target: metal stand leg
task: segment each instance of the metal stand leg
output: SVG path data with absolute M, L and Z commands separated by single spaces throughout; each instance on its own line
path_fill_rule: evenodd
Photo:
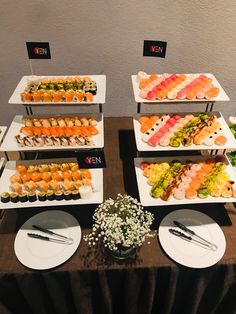
M 5 156 L 7 161 L 9 161 L 9 158 L 7 152 L 4 152 Z
M 99 104 L 99 112 L 102 113 L 102 104 Z
M 27 115 L 30 115 L 28 107 L 27 106 L 25 107 Z
M 206 107 L 205 112 L 208 112 L 208 110 L 210 103 L 207 103 Z
M 19 152 L 20 158 L 22 160 L 24 160 L 24 157 L 22 152 Z
M 140 113 L 141 111 L 141 103 L 137 103 L 137 113 Z
M 31 115 L 33 115 L 32 107 L 29 107 L 30 116 Z
M 208 111 L 212 112 L 213 108 L 215 102 L 211 102 L 213 103 L 210 103 L 210 110 Z

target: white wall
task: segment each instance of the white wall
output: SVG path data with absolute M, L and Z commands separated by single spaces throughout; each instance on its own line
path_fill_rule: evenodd
M 220 110 L 226 115 L 236 113 L 235 103 L 236 99 L 235 77 L 236 69 L 236 2 L 231 0 L 180 0 L 176 1 L 164 0 L 151 0 L 147 1 L 139 0 L 116 1 L 110 0 L 72 0 L 68 1 L 62 0 L 55 1 L 45 0 L 0 0 L 0 49 L 1 53 L 0 66 L 1 91 L 0 96 L 0 125 L 9 124 L 15 114 L 25 113 L 24 107 L 8 104 L 8 100 L 15 87 L 22 75 L 30 74 L 25 41 L 49 41 L 51 49 L 52 60 L 33 60 L 33 66 L 37 75 L 88 74 L 107 74 L 107 100 L 104 109 L 105 116 L 125 116 L 134 114 L 136 109 L 133 97 L 130 76 L 141 70 L 160 73 L 167 72 L 178 73 L 211 72 L 216 76 L 231 99 L 231 102 L 216 104 L 215 109 Z M 142 57 L 143 39 L 154 39 L 168 41 L 166 59 Z M 203 110 L 204 106 L 178 105 L 167 106 L 161 105 L 154 110 L 171 111 Z M 51 109 L 42 108 L 35 111 L 36 113 L 50 112 Z

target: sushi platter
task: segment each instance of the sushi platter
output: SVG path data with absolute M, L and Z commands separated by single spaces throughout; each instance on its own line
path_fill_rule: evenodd
M 73 75 L 71 76 L 23 76 L 9 100 L 9 104 L 20 104 L 34 106 L 41 105 L 63 105 L 100 104 L 105 103 L 106 83 L 106 75 L 87 75 L 79 76 Z
M 104 147 L 104 134 L 103 115 L 99 113 L 93 114 L 73 115 L 45 115 L 25 117 L 19 115 L 14 118 L 3 142 L 0 149 L 2 151 L 31 151 L 38 150 L 36 151 L 51 150 L 74 150 L 102 148 Z
M 139 72 L 138 75 L 131 75 L 134 95 L 136 103 L 158 103 L 189 102 L 201 102 L 224 101 L 229 101 L 229 98 L 222 87 L 213 74 L 166 74 L 149 75 L 144 72 Z
M 222 155 L 209 159 L 209 156 L 193 156 L 145 158 L 134 158 L 135 169 L 140 201 L 143 206 L 158 206 L 171 205 L 201 203 L 235 202 L 236 198 L 236 174 L 235 170 L 230 163 L 227 157 Z
M 69 205 L 98 204 L 103 201 L 103 169 L 80 169 L 76 159 L 71 157 L 70 159 L 55 159 L 19 161 L 11 161 L 7 162 L 0 179 L 1 208 L 5 209 L 18 208 L 37 207 L 59 205 Z
M 220 112 L 202 113 L 194 112 L 196 113 L 191 113 L 147 114 L 137 114 L 133 119 L 135 138 L 138 151 L 164 151 L 168 150 L 172 151 L 177 150 L 193 150 L 236 149 L 236 140 Z

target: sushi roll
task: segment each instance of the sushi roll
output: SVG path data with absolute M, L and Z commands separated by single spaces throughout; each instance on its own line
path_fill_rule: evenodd
M 53 142 L 53 145 L 56 146 L 61 146 L 61 142 L 59 137 L 54 137 L 52 138 Z
M 31 180 L 35 182 L 37 182 L 41 180 L 41 173 L 36 172 L 32 172 L 31 175 Z
M 19 201 L 19 197 L 18 193 L 13 192 L 13 193 L 10 194 L 10 201 L 14 203 L 20 202 Z
M 62 187 L 64 191 L 72 190 L 73 188 L 72 182 L 70 180 L 66 179 L 61 183 L 61 187 Z
M 24 185 L 25 188 L 28 192 L 33 193 L 35 192 L 36 188 L 36 184 L 35 182 L 31 180 L 31 181 L 26 182 Z
M 7 192 L 3 192 L 1 195 L 1 202 L 4 203 L 8 203 L 10 200 L 10 194 Z
M 55 191 L 55 199 L 59 201 L 63 200 L 63 193 L 61 191 L 57 191 L 56 193 Z
M 79 190 L 80 195 L 82 199 L 88 199 L 92 197 L 92 193 L 93 193 L 91 186 L 87 185 L 84 185 L 80 187 Z
M 37 172 L 38 170 L 38 166 L 36 165 L 29 165 L 27 171 L 29 173 Z
M 16 182 L 10 185 L 10 189 L 14 192 L 18 193 L 18 194 L 22 193 L 22 187 L 20 183 Z
M 27 173 L 22 174 L 20 177 L 22 182 L 25 183 L 30 181 L 31 179 L 31 174 L 27 172 Z
M 68 137 L 63 137 L 59 140 L 61 140 L 61 145 L 64 146 L 69 146 L 69 144 Z
M 41 191 L 38 195 L 38 200 L 41 201 L 46 201 L 47 197 L 46 198 L 46 193 L 43 191 Z
M 52 180 L 61 181 L 62 179 L 62 178 L 59 172 L 57 170 L 56 172 L 52 172 L 51 175 Z
M 42 126 L 47 128 L 51 126 L 51 124 L 49 120 L 47 119 L 40 119 Z
M 37 186 L 40 191 L 43 192 L 41 191 L 46 192 L 47 192 L 49 188 L 49 184 L 46 182 L 42 180 L 42 181 L 37 182 Z
M 64 194 L 64 199 L 67 200 L 71 200 L 72 198 L 72 191 L 65 191 Z
M 78 190 L 73 190 L 72 193 L 72 199 L 75 200 L 80 199 L 80 194 Z
M 51 201 L 55 200 L 55 195 L 53 191 L 48 191 L 47 194 L 47 198 L 50 202 Z
M 24 142 L 25 146 L 30 147 L 34 147 L 34 139 L 29 137 L 30 136 L 26 136 L 24 139 Z
M 20 147 L 24 147 L 25 146 L 24 139 L 24 138 L 19 135 L 17 135 L 16 137 L 15 135 L 16 142 L 17 140 L 17 145 Z
M 12 175 L 10 178 L 10 182 L 13 184 L 16 182 L 21 183 L 21 179 L 20 176 L 16 175 Z
M 29 202 L 35 202 L 37 199 L 36 193 L 35 192 L 31 192 L 28 194 L 28 198 Z
M 45 172 L 41 174 L 41 179 L 44 181 L 49 182 L 51 179 L 51 173 L 49 172 Z
M 77 171 L 79 168 L 79 164 L 75 162 L 73 163 L 72 161 L 70 164 L 69 162 L 69 167 L 72 172 Z
M 53 173 L 58 171 L 59 169 L 59 165 L 56 163 L 51 163 L 49 166 L 49 171 Z
M 50 171 L 49 170 L 49 165 L 47 164 L 41 164 L 38 166 L 38 171 L 41 173 Z
M 16 169 L 19 174 L 22 174 L 27 172 L 27 168 L 24 166 L 26 165 L 20 164 L 18 165 L 17 165 Z
M 48 146 L 53 146 L 54 144 L 54 142 L 52 138 L 46 137 L 45 140 L 45 145 Z
M 76 146 L 77 144 L 77 142 L 75 138 L 74 137 L 70 137 L 68 140 L 69 145 L 72 146 Z
M 60 170 L 62 171 L 66 171 L 70 170 L 70 164 L 68 163 L 62 163 L 60 166 Z
M 39 147 L 41 147 L 45 145 L 45 141 L 44 138 L 40 137 L 35 137 L 33 138 L 34 146 Z
M 57 180 L 52 180 L 49 182 L 49 186 L 51 190 L 55 192 L 59 191 L 60 188 L 59 184 Z
M 27 202 L 28 201 L 28 197 L 27 193 L 23 192 L 20 194 L 19 195 L 19 201 L 22 202 Z

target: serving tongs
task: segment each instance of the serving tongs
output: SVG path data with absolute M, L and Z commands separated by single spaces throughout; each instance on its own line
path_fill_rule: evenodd
M 54 232 L 50 230 L 44 228 L 40 226 L 35 225 L 31 226 L 35 229 L 47 234 L 54 236 L 54 237 L 43 236 L 39 234 L 31 233 L 27 233 L 28 236 L 32 238 L 48 241 L 63 244 L 73 244 L 73 239 Z
M 175 220 L 174 222 L 173 220 L 174 225 L 176 226 L 191 236 L 189 236 L 175 229 L 169 229 L 169 232 L 176 236 L 188 241 L 194 242 L 212 250 L 215 251 L 218 249 L 217 245 L 208 241 L 197 234 L 192 230 L 187 227 L 183 224 Z

